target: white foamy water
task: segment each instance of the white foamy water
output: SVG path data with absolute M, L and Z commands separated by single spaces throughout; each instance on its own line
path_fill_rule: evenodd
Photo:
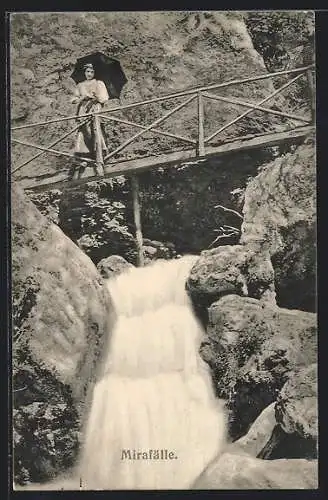
M 215 399 L 208 368 L 199 356 L 198 351 L 203 332 L 202 327 L 194 316 L 188 296 L 185 290 L 185 282 L 191 267 L 197 257 L 188 256 L 174 261 L 158 262 L 144 268 L 131 269 L 116 278 L 106 281 L 118 314 L 118 320 L 113 332 L 108 352 L 104 353 L 102 374 L 94 389 L 92 403 L 87 425 L 79 471 L 83 489 L 181 489 L 188 488 L 205 467 L 218 453 L 223 444 L 225 433 L 225 417 L 220 402 Z M 177 458 L 164 460 L 122 459 L 122 450 L 130 450 L 131 456 L 139 451 L 149 453 L 149 449 L 172 451 Z

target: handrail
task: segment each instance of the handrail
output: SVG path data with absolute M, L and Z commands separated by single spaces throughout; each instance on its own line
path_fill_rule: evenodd
M 74 154 L 61 151 L 51 148 L 42 146 L 26 141 L 19 140 L 15 139 L 12 139 L 12 142 L 25 146 L 30 147 L 41 150 L 41 151 L 46 152 L 52 153 L 56 155 L 63 156 L 71 158 L 75 158 Z M 82 159 L 84 160 L 82 161 L 93 164 L 95 162 L 94 161 L 86 157 Z
M 13 127 L 11 127 L 11 130 L 19 130 L 36 126 L 40 126 L 63 121 L 72 120 L 78 118 L 91 117 L 95 114 L 100 114 L 109 113 L 122 110 L 162 101 L 193 94 L 197 94 L 204 91 L 217 89 L 240 84 L 272 78 L 289 74 L 303 73 L 310 69 L 315 68 L 314 64 L 294 69 L 259 75 L 255 77 L 250 77 L 242 79 L 237 79 L 217 84 L 212 84 L 207 86 L 203 86 L 162 96 L 155 98 L 119 106 L 114 107 L 108 110 L 104 110 L 94 113 L 88 113 L 81 115 L 73 115 L 66 117 L 57 118 L 41 122 L 37 122 L 29 124 Z
M 63 152 L 53 149 L 54 146 L 74 132 L 91 119 L 96 130 L 96 165 L 100 173 L 106 161 L 114 156 L 147 132 L 155 133 L 193 144 L 197 147 L 196 156 L 205 156 L 205 148 L 212 139 L 232 125 L 256 110 L 288 118 L 292 120 L 304 122 L 308 124 L 313 123 L 307 118 L 261 106 L 291 85 L 305 74 L 311 73 L 314 64 L 305 67 L 271 73 L 248 78 L 213 84 L 170 94 L 160 97 L 116 107 L 109 109 L 61 118 L 56 118 L 46 121 L 14 127 L 11 130 L 16 130 L 54 123 L 58 123 L 67 120 L 78 119 L 78 124 L 72 129 L 54 141 L 47 147 L 12 138 L 13 143 L 34 147 L 41 151 L 11 171 L 14 173 L 43 154 L 50 153 L 74 158 L 76 156 L 67 152 Z M 297 75 L 275 90 L 259 102 L 252 103 L 233 97 L 227 97 L 214 94 L 206 91 L 244 83 L 266 79 L 287 74 L 293 74 Z M 229 103 L 238 106 L 250 108 L 205 138 L 204 133 L 205 117 L 204 112 L 204 98 L 212 99 Z M 168 132 L 155 128 L 172 115 L 186 106 L 197 97 L 197 104 L 198 136 L 197 140 Z M 111 112 L 129 109 L 148 104 L 184 96 L 188 98 L 148 125 L 140 124 L 111 115 Z M 103 158 L 100 139 L 101 135 L 99 118 L 132 126 L 141 129 L 135 134 L 110 152 Z
M 208 142 L 220 133 L 246 116 L 251 113 L 255 109 L 249 109 L 243 113 L 233 120 L 226 124 L 206 138 L 204 142 Z M 303 75 L 301 73 L 291 80 L 290 80 L 285 84 L 277 89 L 259 102 L 258 101 L 257 106 L 260 106 L 271 99 L 276 95 L 286 88 L 293 84 L 296 81 Z
M 51 143 L 48 147 L 48 149 L 50 149 L 57 144 L 73 133 L 84 124 L 88 122 L 89 120 L 88 118 L 68 132 L 64 134 L 58 139 L 57 139 Z M 46 152 L 47 151 L 41 151 L 35 155 L 31 158 L 27 160 L 12 170 L 12 173 L 15 173 L 27 164 L 36 159 Z
M 105 111 L 107 113 L 124 109 L 128 109 L 146 104 L 149 104 L 179 97 L 183 97 L 188 95 L 195 94 L 208 90 L 212 90 L 229 86 L 252 82 L 284 75 L 288 74 L 297 73 L 305 73 L 309 69 L 313 68 L 315 65 L 310 65 L 305 67 L 273 73 L 261 75 L 256 76 L 238 80 L 233 80 L 226 82 L 218 84 L 214 84 L 184 91 L 179 92 L 160 97 L 138 102 L 116 107 L 110 109 Z
M 192 139 L 186 137 L 171 133 L 167 132 L 154 128 L 151 128 L 152 132 L 161 135 L 181 140 L 192 144 L 196 144 L 196 141 Z M 115 117 L 108 116 L 104 115 L 99 115 L 99 117 L 109 121 L 112 121 L 132 126 L 138 128 L 142 129 L 146 129 L 147 127 L 143 125 L 133 122 Z
M 149 131 L 157 125 L 161 123 L 172 115 L 191 102 L 197 96 L 191 96 L 191 97 L 176 107 L 172 110 L 171 110 L 163 116 L 159 118 L 152 123 L 144 129 L 139 132 L 129 139 L 106 156 L 104 160 L 106 160 L 111 157 L 113 156 L 127 146 L 136 139 L 145 133 Z
M 307 123 L 310 121 L 303 117 L 271 109 L 271 108 L 262 107 L 262 106 L 244 101 L 234 98 L 227 98 L 223 96 L 220 96 L 213 94 L 203 92 L 202 96 L 214 100 L 226 102 L 234 105 L 239 106 L 245 107 L 275 115 Z

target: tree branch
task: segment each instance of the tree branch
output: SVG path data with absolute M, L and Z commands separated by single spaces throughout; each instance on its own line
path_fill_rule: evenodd
M 221 205 L 217 205 L 213 207 L 215 208 L 219 208 L 223 210 L 223 211 L 230 212 L 234 214 L 239 217 L 239 218 L 243 220 L 243 216 L 238 212 L 234 210 L 227 208 Z
M 218 235 L 215 239 L 208 247 L 209 248 L 211 248 L 219 239 L 228 238 L 232 236 L 236 236 L 236 232 L 230 232 L 232 233 Z

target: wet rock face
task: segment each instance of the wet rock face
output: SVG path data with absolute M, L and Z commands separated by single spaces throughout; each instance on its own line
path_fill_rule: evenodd
M 314 314 L 284 309 L 250 298 L 227 294 L 209 307 L 209 319 L 207 327 L 207 335 L 200 348 L 201 355 L 211 368 L 217 394 L 226 400 L 230 411 L 230 435 L 235 439 L 243 435 L 265 407 L 276 400 L 279 392 L 290 377 L 299 367 L 306 366 L 316 361 L 316 319 Z
M 39 212 L 23 193 L 13 186 L 12 197 L 12 214 L 13 328 L 13 371 L 15 420 L 19 423 L 18 435 L 26 437 L 20 439 L 16 458 L 26 465 L 26 459 L 19 454 L 29 447 L 24 441 L 31 438 L 28 429 L 32 424 L 34 417 L 49 420 L 44 427 L 63 436 L 66 432 L 68 436 L 67 453 L 72 456 L 77 446 L 76 432 L 86 414 L 91 387 L 97 377 L 97 366 L 100 354 L 106 346 L 115 316 L 109 295 L 96 268 L 89 258 L 51 222 Z M 37 480 L 37 471 L 44 480 L 48 462 L 50 475 L 67 457 L 59 457 L 63 452 L 54 437 L 41 445 L 39 466 L 30 464 L 32 477 Z M 48 405 L 57 415 L 52 424 L 44 405 Z M 62 411 L 63 420 L 70 424 L 63 426 L 60 416 Z

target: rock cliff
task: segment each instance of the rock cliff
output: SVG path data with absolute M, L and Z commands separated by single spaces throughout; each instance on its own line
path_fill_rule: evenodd
M 303 145 L 267 164 L 248 184 L 245 191 L 244 216 L 239 244 L 225 246 L 202 252 L 188 279 L 187 288 L 207 329 L 207 337 L 201 348 L 201 354 L 211 367 L 218 394 L 226 399 L 230 412 L 230 434 L 233 439 L 241 437 L 265 408 L 275 402 L 277 423 L 259 456 L 266 458 L 316 458 L 317 452 L 316 372 L 317 348 L 315 302 L 316 290 L 315 281 L 316 259 L 315 252 L 316 204 L 315 160 L 313 143 L 310 137 Z
M 75 458 L 79 441 L 79 433 L 87 408 L 89 390 L 97 377 L 97 363 L 115 320 L 115 316 L 109 295 L 93 263 L 59 228 L 42 215 L 20 190 L 13 186 L 12 197 L 12 223 L 13 327 L 13 376 L 15 459 L 19 465 L 16 469 L 18 476 L 16 480 L 21 482 L 30 479 L 46 479 L 49 474 L 58 472 Z

